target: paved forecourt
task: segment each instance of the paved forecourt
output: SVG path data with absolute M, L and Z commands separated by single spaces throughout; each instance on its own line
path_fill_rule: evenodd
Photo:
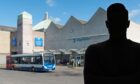
M 84 84 L 83 79 L 83 68 L 79 67 L 81 68 L 69 68 L 65 66 L 57 66 L 56 70 L 53 72 L 38 73 L 34 72 L 20 71 L 16 71 L 8 70 L 0 69 L 0 84 Z

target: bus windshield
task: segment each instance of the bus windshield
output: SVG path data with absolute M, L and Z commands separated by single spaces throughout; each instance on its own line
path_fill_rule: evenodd
M 47 64 L 54 64 L 55 63 L 54 60 L 54 56 L 44 56 L 44 63 Z

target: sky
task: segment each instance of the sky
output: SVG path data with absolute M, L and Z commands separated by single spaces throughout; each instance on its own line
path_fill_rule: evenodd
M 45 12 L 48 12 L 49 16 L 50 19 L 55 22 L 63 25 L 66 24 L 66 23 L 70 17 L 71 16 L 73 16 L 77 18 L 78 19 L 85 20 L 87 21 L 92 17 L 99 7 L 100 7 L 106 10 L 109 5 L 113 3 L 122 3 L 125 5 L 129 12 L 130 20 L 134 21 L 136 23 L 140 24 L 140 0 L 0 0 L 0 25 L 11 26 L 16 27 L 17 25 L 17 16 L 23 12 L 24 11 L 25 11 L 31 14 L 33 18 L 33 26 L 37 24 L 39 22 L 43 20 Z

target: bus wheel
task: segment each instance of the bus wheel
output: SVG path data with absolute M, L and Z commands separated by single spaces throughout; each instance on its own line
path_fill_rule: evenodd
M 14 70 L 15 70 L 15 67 L 13 65 L 11 69 Z
M 41 71 L 42 71 L 43 73 L 44 69 L 42 65 Z
M 34 66 L 33 68 L 32 66 L 31 71 L 34 72 L 35 70 Z

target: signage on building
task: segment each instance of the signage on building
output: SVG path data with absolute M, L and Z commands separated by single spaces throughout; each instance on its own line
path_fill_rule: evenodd
M 15 37 L 13 37 L 12 40 L 12 46 L 16 46 L 17 45 L 17 41 Z
M 78 38 L 73 38 L 73 41 L 74 43 L 79 42 L 86 41 L 92 39 L 89 37 L 82 37 Z
M 43 45 L 43 38 L 34 37 L 36 38 L 34 38 L 35 43 L 35 47 L 36 46 L 42 47 Z

